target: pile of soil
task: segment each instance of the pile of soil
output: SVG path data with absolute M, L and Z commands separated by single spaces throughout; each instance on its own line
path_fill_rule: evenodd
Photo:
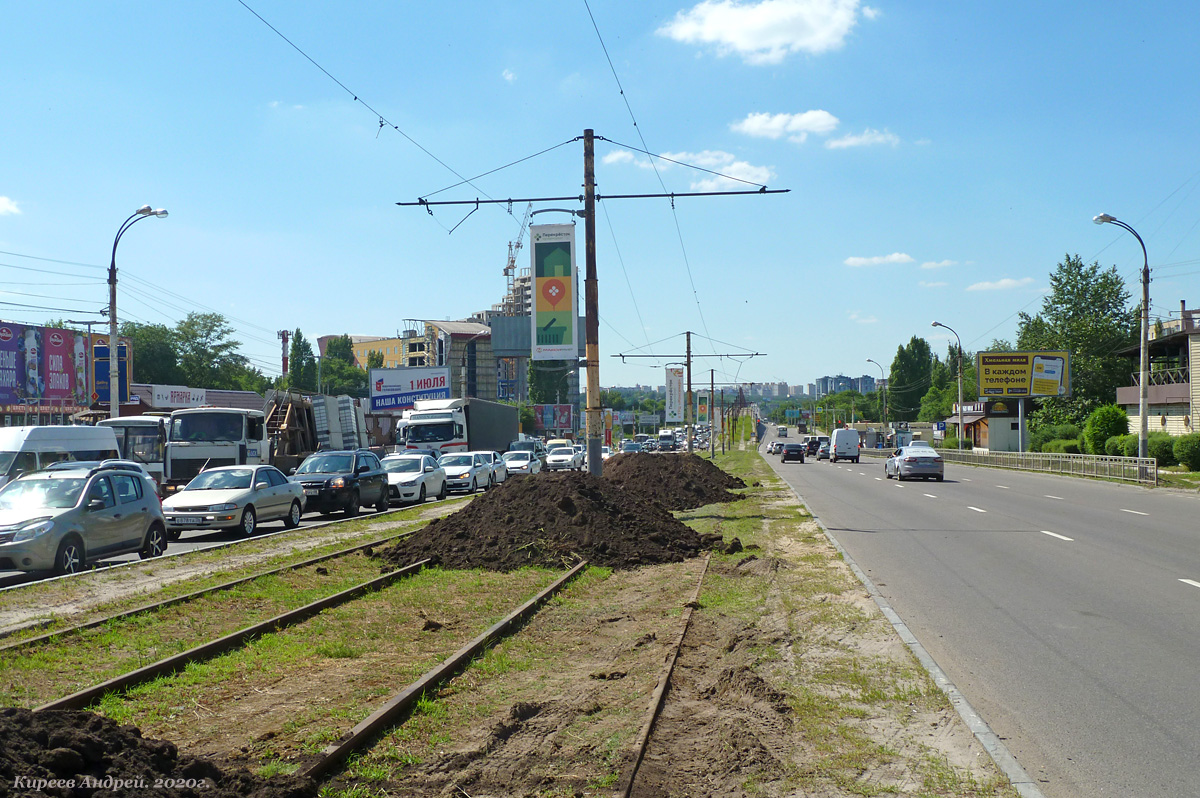
M 713 503 L 741 500 L 741 495 L 730 493 L 731 489 L 746 488 L 745 483 L 739 478 L 729 475 L 711 462 L 696 455 L 660 455 L 644 453 L 622 453 L 614 456 L 603 465 L 604 478 L 639 497 L 656 501 L 669 510 L 687 510 Z
M 584 558 L 594 565 L 620 569 L 683 560 L 697 555 L 701 548 L 700 536 L 659 505 L 604 478 L 581 472 L 564 472 L 511 479 L 469 503 L 464 509 L 434 522 L 378 554 L 390 564 L 400 568 L 428 556 L 444 567 L 507 571 L 528 565 L 567 567 Z
M 0 797 L 38 794 L 65 797 L 87 796 L 189 798 L 315 798 L 318 786 L 307 778 L 291 776 L 262 779 L 243 769 L 225 772 L 207 759 L 179 755 L 174 743 L 142 738 L 138 729 L 89 712 L 71 711 L 34 712 L 21 708 L 0 708 Z

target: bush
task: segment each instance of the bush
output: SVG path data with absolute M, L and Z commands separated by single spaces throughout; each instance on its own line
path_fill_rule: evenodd
M 1168 467 L 1177 465 L 1178 461 L 1174 454 L 1174 436 L 1163 432 L 1157 432 L 1149 435 L 1148 440 L 1148 455 L 1155 459 L 1158 467 Z
M 1076 454 L 1080 453 L 1080 441 L 1077 439 L 1057 439 L 1044 442 L 1042 451 L 1050 453 L 1067 453 Z
M 1063 440 L 1078 439 L 1081 433 L 1080 429 L 1075 424 L 1060 424 L 1056 425 L 1044 425 L 1030 432 L 1029 451 L 1046 451 L 1043 447 L 1046 442 L 1053 440 Z
M 1134 434 L 1130 434 L 1121 436 L 1122 446 L 1121 456 L 1134 457 L 1138 456 L 1139 442 L 1138 435 Z
M 1123 436 L 1113 436 L 1105 441 L 1104 451 L 1106 455 L 1113 456 L 1123 456 L 1123 451 L 1122 445 L 1123 441 Z
M 940 448 L 947 450 L 958 450 L 958 439 L 948 432 Z M 962 443 L 962 449 L 967 452 L 973 448 L 973 442 L 969 439 L 964 439 Z
M 1105 442 L 1112 436 L 1128 434 L 1128 415 L 1119 405 L 1111 404 L 1098 407 L 1088 416 L 1083 433 L 1083 439 L 1088 453 L 1095 454 L 1104 453 Z
M 1192 434 L 1178 437 L 1174 440 L 1173 453 L 1178 463 L 1182 464 L 1191 471 L 1200 471 L 1200 434 L 1194 433 Z

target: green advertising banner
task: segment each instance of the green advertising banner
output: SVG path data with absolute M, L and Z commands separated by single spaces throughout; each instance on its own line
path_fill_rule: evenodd
M 574 240 L 575 227 L 571 224 L 530 226 L 533 286 L 531 356 L 532 360 L 573 360 L 578 356 L 576 325 L 578 298 Z

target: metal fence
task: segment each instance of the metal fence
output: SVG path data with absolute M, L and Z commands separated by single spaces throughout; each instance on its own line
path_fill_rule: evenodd
M 970 450 L 938 449 L 945 461 L 972 465 L 1118 480 L 1153 485 L 1157 483 L 1157 464 L 1155 458 L 1145 458 L 1038 452 L 978 452 Z M 860 450 L 863 455 L 886 457 L 892 453 L 888 450 L 865 449 Z

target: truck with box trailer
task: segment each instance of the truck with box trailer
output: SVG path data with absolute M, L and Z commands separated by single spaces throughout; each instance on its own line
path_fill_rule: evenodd
M 407 413 L 405 449 L 432 449 L 440 454 L 481 450 L 503 452 L 517 436 L 519 428 L 518 410 L 516 406 L 470 397 L 457 399 L 416 401 L 412 410 Z

